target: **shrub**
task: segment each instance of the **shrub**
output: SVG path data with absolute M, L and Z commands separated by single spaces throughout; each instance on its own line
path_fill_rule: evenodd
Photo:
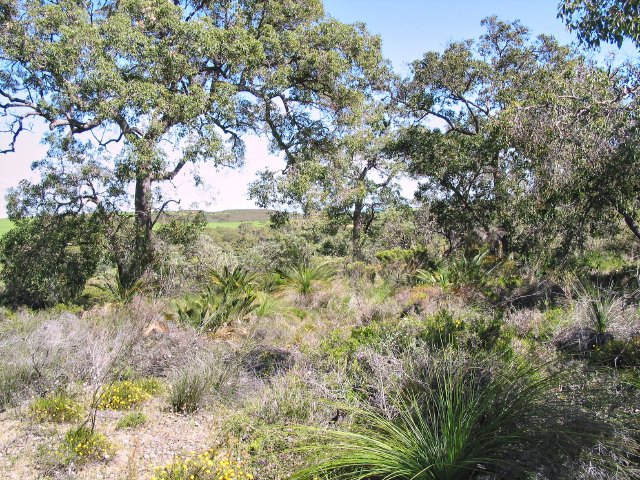
M 114 303 L 127 304 L 132 302 L 136 295 L 142 294 L 145 290 L 145 280 L 141 278 L 135 281 L 129 286 L 125 285 L 122 281 L 118 271 L 114 269 L 114 275 L 110 277 L 105 276 L 103 283 L 93 285 L 103 294 L 103 295 L 107 301 Z
M 200 454 L 176 458 L 172 464 L 166 466 L 157 468 L 150 480 L 251 480 L 255 477 L 246 468 L 242 462 L 230 456 L 224 452 L 217 453 L 212 448 Z
M 622 311 L 624 306 L 623 298 L 612 291 L 586 282 L 581 282 L 577 288 L 579 296 L 579 308 L 584 315 L 587 323 L 596 333 L 600 342 L 604 342 L 609 328 L 616 318 Z
M 398 248 L 394 248 L 387 250 L 378 251 L 375 255 L 382 264 L 380 271 L 382 276 L 393 283 L 404 283 L 408 274 L 412 274 L 420 269 L 435 270 L 438 265 L 431 251 L 426 246 L 418 246 L 410 249 Z
M 425 270 L 421 269 L 416 272 L 416 278 L 419 283 L 438 286 L 446 291 L 451 290 L 456 290 L 463 286 L 468 285 L 481 288 L 486 286 L 490 276 L 498 264 L 492 266 L 488 264 L 487 257 L 489 250 L 473 256 L 471 259 L 464 255 L 451 259 L 436 269 Z
M 64 464 L 68 464 L 72 462 L 79 464 L 88 463 L 92 461 L 97 461 L 108 460 L 113 452 L 114 448 L 104 435 L 85 427 L 78 427 L 80 428 L 70 430 L 65 436 L 63 440 L 60 453 L 63 454 Z
M 40 422 L 52 422 L 59 423 L 72 422 L 78 420 L 82 417 L 82 408 L 80 404 L 76 402 L 64 393 L 60 393 L 45 397 L 36 399 L 30 406 L 30 413 L 31 417 Z
M 181 375 L 176 375 L 170 386 L 169 395 L 169 402 L 173 411 L 180 413 L 193 413 L 201 406 L 209 390 L 209 385 L 206 373 L 188 370 L 184 370 Z
M 640 336 L 637 336 L 627 341 L 619 340 L 612 340 L 601 346 L 597 346 L 591 353 L 589 359 L 592 364 L 606 366 L 617 368 L 636 368 L 640 367 Z
M 141 412 L 133 412 L 124 416 L 117 422 L 116 427 L 118 429 L 129 429 L 136 428 L 142 425 L 148 421 L 146 415 Z
M 0 242 L 0 275 L 5 284 L 5 296 L 8 303 L 39 308 L 72 302 L 81 294 L 87 281 L 95 271 L 102 254 L 100 225 L 97 220 L 86 216 L 42 216 L 31 219 L 24 219 L 17 222 L 15 227 L 3 236 Z
M 124 380 L 115 382 L 107 386 L 102 393 L 98 406 L 99 409 L 107 410 L 125 410 L 133 408 L 148 399 L 154 394 L 158 392 L 160 385 L 158 381 L 154 379 L 142 379 L 138 380 Z
M 263 345 L 265 346 L 258 346 L 249 351 L 243 360 L 243 365 L 257 376 L 261 378 L 267 378 L 287 370 L 293 366 L 294 360 L 292 353 L 284 349 Z
M 168 398 L 172 411 L 180 413 L 193 413 L 203 405 L 209 396 L 215 392 L 230 394 L 234 386 L 235 375 L 237 366 L 228 362 L 217 353 L 210 352 L 191 360 L 183 368 L 174 370 L 170 375 L 170 385 L 168 393 Z
M 186 246 L 194 243 L 202 233 L 207 224 L 207 220 L 204 212 L 199 211 L 192 215 L 176 214 L 171 215 L 168 221 L 159 224 L 155 232 L 158 237 L 169 244 Z
M 458 337 L 465 329 L 465 324 L 462 319 L 454 317 L 452 313 L 445 309 L 441 309 L 433 315 L 426 318 L 419 334 L 419 338 L 424 341 L 429 345 L 435 348 L 441 348 L 453 344 L 458 345 Z
M 353 328 L 347 338 L 337 331 L 322 342 L 322 350 L 337 360 L 345 358 L 353 360 L 357 351 L 369 347 L 378 352 L 391 352 L 398 355 L 409 350 L 418 345 L 422 345 L 432 349 L 439 349 L 450 346 L 465 347 L 473 351 L 482 350 L 487 351 L 498 350 L 502 352 L 510 352 L 510 334 L 504 327 L 503 322 L 497 318 L 472 315 L 467 318 L 455 315 L 446 309 L 441 309 L 423 319 L 409 317 L 398 320 L 386 320 L 374 322 L 368 325 Z
M 33 368 L 27 365 L 5 363 L 0 370 L 0 412 L 8 407 L 13 406 L 23 395 L 28 389 L 28 387 L 36 377 L 36 373 Z

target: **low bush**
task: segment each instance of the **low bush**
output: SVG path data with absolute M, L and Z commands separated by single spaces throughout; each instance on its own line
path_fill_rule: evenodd
M 157 468 L 150 480 L 251 480 L 255 477 L 246 468 L 243 462 L 231 456 L 224 452 L 216 452 L 213 448 L 202 453 L 177 458 L 169 465 Z
M 257 292 L 255 285 L 255 276 L 240 267 L 230 271 L 226 266 L 221 274 L 213 274 L 213 284 L 208 286 L 204 291 L 198 294 L 185 296 L 182 300 L 175 302 L 175 307 L 178 318 L 183 322 L 189 324 L 202 331 L 213 332 L 223 325 L 234 319 L 248 314 L 258 306 L 256 302 Z
M 450 346 L 462 347 L 477 350 L 509 352 L 511 335 L 500 319 L 471 312 L 465 316 L 455 315 L 447 309 L 440 309 L 435 313 L 424 318 L 408 317 L 397 320 L 385 320 L 371 323 L 365 326 L 353 328 L 346 338 L 338 332 L 331 335 L 322 343 L 322 350 L 338 361 L 340 358 L 353 359 L 357 351 L 370 347 L 377 351 L 384 351 L 399 354 L 418 345 L 423 345 L 432 349 L 438 349 Z
M 201 407 L 210 389 L 209 380 L 206 372 L 198 371 L 193 371 L 189 369 L 185 369 L 184 371 L 176 375 L 171 383 L 169 391 L 169 401 L 172 411 L 179 413 L 192 413 Z
M 37 375 L 31 366 L 24 364 L 15 364 L 5 363 L 0 370 L 0 412 L 7 408 L 15 405 L 25 394 L 28 391 L 29 387 Z
M 42 308 L 75 301 L 82 292 L 86 282 L 93 274 L 103 254 L 101 225 L 97 217 L 83 215 L 73 216 L 61 215 L 55 216 L 43 215 L 38 217 L 19 220 L 14 228 L 5 234 L 0 241 L 0 277 L 5 283 L 4 295 L 6 302 L 15 305 L 26 305 L 33 308 Z
M 101 461 L 108 460 L 111 456 L 114 450 L 113 446 L 104 435 L 85 427 L 70 430 L 65 436 L 63 440 L 60 452 L 63 453 L 64 464 L 68 464 L 72 462 L 76 464 L 82 464 L 94 461 Z
M 309 295 L 317 283 L 326 281 L 333 277 L 336 273 L 334 267 L 327 263 L 307 264 L 304 263 L 290 266 L 279 271 L 282 278 L 282 288 L 290 290 L 298 294 L 305 296 Z
M 231 396 L 235 387 L 235 382 L 237 378 L 237 365 L 226 361 L 221 352 L 207 352 L 189 361 L 182 368 L 176 369 L 170 373 L 170 385 L 168 391 L 168 400 L 172 411 L 180 413 L 192 413 L 202 407 L 213 394 L 218 393 L 225 397 Z
M 59 393 L 52 395 L 36 399 L 30 406 L 30 416 L 35 420 L 39 422 L 50 422 L 59 423 L 72 422 L 78 420 L 82 417 L 82 406 L 64 393 Z
M 133 408 L 151 397 L 152 395 L 157 393 L 160 387 L 160 383 L 154 379 L 141 379 L 137 380 L 124 380 L 115 382 L 107 386 L 102 393 L 98 404 L 98 408 L 104 410 L 125 410 Z
M 126 415 L 119 419 L 116 425 L 116 429 L 131 429 L 139 427 L 147 422 L 147 418 L 145 414 L 141 412 L 133 412 Z
M 640 335 L 627 341 L 619 340 L 611 340 L 603 345 L 594 348 L 589 357 L 589 361 L 596 365 L 607 366 L 615 368 L 640 368 Z

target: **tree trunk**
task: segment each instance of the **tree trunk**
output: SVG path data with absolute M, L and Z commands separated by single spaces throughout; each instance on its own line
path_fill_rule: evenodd
M 625 210 L 621 207 L 618 207 L 617 210 L 623 217 L 627 226 L 632 232 L 635 235 L 636 239 L 640 240 L 640 228 L 633 217 Z
M 135 219 L 136 229 L 142 233 L 144 241 L 151 241 L 152 217 L 152 205 L 151 198 L 152 194 L 151 187 L 151 176 L 147 173 L 143 173 L 138 175 L 136 179 L 135 196 Z
M 364 202 L 361 200 L 356 200 L 354 207 L 353 217 L 352 232 L 352 241 L 353 255 L 355 259 L 361 259 L 362 255 L 361 246 L 361 242 L 363 223 L 363 210 Z
M 122 258 L 116 259 L 121 287 L 127 289 L 132 288 L 138 280 L 142 277 L 153 260 L 152 231 L 153 224 L 152 215 L 152 182 L 150 173 L 143 171 L 136 176 L 134 204 L 135 210 L 132 237 L 124 240 L 128 245 L 124 246 L 129 252 L 123 252 Z

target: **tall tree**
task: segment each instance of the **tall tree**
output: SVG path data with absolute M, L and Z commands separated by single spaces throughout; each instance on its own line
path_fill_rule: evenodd
M 490 18 L 484 21 L 487 31 L 479 40 L 453 43 L 442 54 L 429 53 L 421 60 L 414 63 L 411 77 L 405 82 L 402 94 L 407 119 L 413 123 L 404 130 L 397 145 L 398 151 L 409 159 L 411 170 L 422 183 L 418 194 L 430 202 L 438 224 L 453 246 L 457 242 L 477 243 L 478 237 L 495 242 L 499 252 L 517 251 L 564 257 L 572 250 L 581 247 L 590 235 L 602 235 L 618 227 L 623 219 L 634 234 L 638 206 L 638 163 L 630 148 L 635 142 L 638 78 L 633 66 L 601 67 L 545 35 L 531 41 L 527 29 L 516 22 L 510 24 Z
M 5 130 L 0 151 L 14 152 L 17 139 L 35 117 L 47 122 L 52 134 L 48 137 L 58 157 L 92 149 L 93 163 L 100 162 L 109 145 L 118 145 L 112 164 L 103 163 L 103 169 L 120 182 L 117 192 L 127 191 L 127 184 L 133 184 L 134 228 L 131 260 L 117 264 L 123 283 L 130 284 L 139 277 L 152 258 L 151 239 L 154 209 L 162 209 L 162 201 L 154 197 L 154 186 L 174 179 L 187 165 L 209 161 L 218 166 L 239 167 L 244 154 L 243 133 L 267 134 L 274 150 L 283 151 L 290 164 L 310 148 L 327 141 L 352 104 L 360 102 L 384 70 L 377 37 L 370 36 L 362 25 L 346 25 L 325 16 L 321 0 L 55 0 L 13 0 L 4 11 L 0 39 L 0 120 Z M 107 202 L 86 191 L 60 201 L 65 209 L 94 208 Z M 38 213 L 38 208 L 16 209 L 25 213 Z M 107 196 L 114 191 L 113 186 L 102 189 Z M 60 193 L 51 188 L 48 198 Z

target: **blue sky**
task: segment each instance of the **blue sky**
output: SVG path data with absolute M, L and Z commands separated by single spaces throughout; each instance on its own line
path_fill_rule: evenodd
M 570 43 L 574 37 L 565 28 L 561 20 L 556 19 L 558 0 L 451 0 L 447 1 L 429 0 L 398 0 L 394 1 L 376 0 L 325 0 L 326 12 L 338 19 L 346 22 L 365 21 L 370 32 L 381 35 L 383 42 L 383 54 L 392 61 L 395 68 L 400 71 L 406 71 L 406 65 L 413 60 L 421 57 L 425 51 L 441 50 L 451 41 L 477 37 L 484 32 L 480 22 L 482 18 L 494 15 L 508 21 L 518 19 L 535 34 L 552 34 L 565 43 Z
M 571 43 L 575 37 L 566 30 L 562 22 L 556 18 L 558 0 L 451 0 L 447 1 L 425 0 L 325 0 L 325 7 L 328 14 L 344 22 L 364 22 L 371 32 L 382 37 L 383 53 L 391 61 L 397 72 L 406 73 L 408 64 L 430 50 L 440 51 L 451 41 L 478 37 L 483 31 L 480 22 L 482 18 L 494 14 L 505 20 L 521 19 L 522 24 L 530 28 L 533 34 L 552 34 L 565 43 Z M 202 208 L 206 210 L 219 210 L 235 208 L 254 208 L 253 203 L 246 198 L 246 186 L 254 177 L 256 172 L 269 165 L 273 168 L 281 164 L 280 159 L 268 155 L 265 141 L 258 138 L 247 138 L 247 161 L 242 169 L 231 171 L 216 171 L 211 168 L 201 168 L 199 173 L 207 182 L 207 188 L 195 189 L 186 174 L 177 179 L 172 196 L 182 198 L 182 208 Z M 6 189 L 17 184 L 20 179 L 34 176 L 29 168 L 31 163 L 44 155 L 44 150 L 39 143 L 39 134 L 44 130 L 36 125 L 34 133 L 25 135 L 18 143 L 16 154 L 0 156 L 0 217 L 6 216 L 4 198 Z M 629 46 L 625 52 L 633 52 Z

